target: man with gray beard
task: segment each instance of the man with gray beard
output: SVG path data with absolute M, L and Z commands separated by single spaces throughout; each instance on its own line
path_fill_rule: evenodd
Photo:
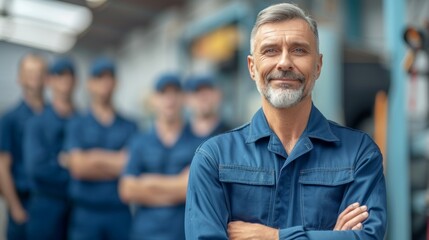
M 298 73 L 295 73 L 289 70 L 278 70 L 278 72 L 273 72 L 268 75 L 265 80 L 263 86 L 260 86 L 260 82 L 256 82 L 257 88 L 260 93 L 275 107 L 280 108 L 287 108 L 292 106 L 301 101 L 304 97 L 303 92 L 304 85 L 302 84 L 305 80 L 304 76 Z M 293 89 L 288 83 L 284 83 L 280 84 L 280 88 L 276 89 L 272 88 L 268 81 L 274 80 L 276 79 L 289 79 L 297 81 L 302 85 L 297 89 Z M 314 86 L 314 82 L 310 89 L 310 93 Z
M 264 239 L 336 240 L 353 239 L 384 239 L 386 227 L 386 193 L 381 152 L 368 134 L 341 126 L 326 119 L 313 104 L 311 94 L 315 82 L 320 76 L 323 56 L 319 53 L 317 23 L 295 5 L 283 3 L 268 7 L 259 13 L 251 35 L 251 53 L 248 57 L 249 72 L 261 95 L 262 106 L 249 123 L 232 131 L 210 139 L 198 148 L 191 164 L 187 195 L 185 225 L 186 239 Z

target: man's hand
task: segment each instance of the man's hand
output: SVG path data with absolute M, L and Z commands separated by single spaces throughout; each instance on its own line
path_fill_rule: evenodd
M 240 221 L 233 221 L 228 224 L 228 236 L 230 240 L 244 240 L 248 239 L 257 240 L 259 239 L 264 240 L 278 240 L 279 233 L 278 229 L 276 229 L 259 224 L 253 223 L 248 223 Z
M 21 224 L 26 222 L 27 220 L 27 214 L 23 207 L 21 206 L 14 206 L 16 207 L 11 207 L 10 210 L 12 219 L 18 224 Z
M 366 220 L 367 219 L 369 215 L 367 211 L 367 206 L 362 206 L 361 207 L 359 203 L 354 203 L 350 205 L 338 216 L 337 222 L 334 228 L 335 231 L 350 230 L 359 230 L 363 228 L 362 222 Z
M 271 228 L 261 224 L 252 223 L 248 223 L 240 221 L 233 221 L 228 224 L 228 233 L 229 239 L 234 240 L 258 239 L 267 240 L 271 239 L 278 240 L 279 233 L 278 229 Z M 336 224 L 334 229 L 335 231 L 348 230 L 359 230 L 363 228 L 362 222 L 368 218 L 367 206 L 362 206 L 358 203 L 354 203 L 347 207 L 339 216 Z

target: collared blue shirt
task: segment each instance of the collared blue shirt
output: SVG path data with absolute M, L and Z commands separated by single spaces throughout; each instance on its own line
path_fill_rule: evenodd
M 24 165 L 23 154 L 22 150 L 23 146 L 24 130 L 28 120 L 36 114 L 24 101 L 21 101 L 18 106 L 5 113 L 0 122 L 0 152 L 5 152 L 10 154 L 12 162 L 11 171 L 15 186 L 15 187 L 18 192 L 25 193 L 29 191 L 29 185 L 27 176 Z
M 201 142 L 201 140 L 195 137 L 192 133 L 189 125 L 185 125 L 179 138 L 173 146 L 165 146 L 159 138 L 155 128 L 153 128 L 146 133 L 140 135 L 134 139 L 131 145 L 129 153 L 129 159 L 124 171 L 123 175 L 138 176 L 145 173 L 153 173 L 169 175 L 177 175 L 192 163 L 191 162 L 196 149 Z M 185 203 L 174 206 L 158 207 L 139 205 L 134 217 L 131 235 L 131 239 L 154 239 L 158 240 L 185 239 L 184 230 L 184 215 Z
M 228 133 L 220 135 L 207 141 L 197 150 L 191 166 L 187 197 L 185 225 L 187 239 L 227 239 L 227 222 L 238 220 L 261 224 L 279 229 L 279 239 L 315 239 L 319 240 L 370 239 L 383 239 L 386 228 L 386 194 L 382 163 L 382 155 L 373 140 L 365 133 L 338 125 L 325 119 L 323 115 L 313 105 L 307 126 L 291 153 L 287 154 L 280 140 L 270 128 L 262 110 L 257 112 L 250 123 Z M 363 229 L 355 231 L 332 231 L 339 215 L 345 208 L 355 202 L 368 206 L 369 217 L 363 224 Z
M 48 105 L 41 114 L 33 117 L 29 120 L 25 130 L 24 145 L 24 159 L 31 186 L 33 192 L 46 194 L 50 196 L 63 198 L 67 198 L 67 189 L 69 178 L 69 174 L 67 170 L 60 166 L 59 161 L 59 155 L 62 150 L 65 136 L 65 128 L 68 120 L 72 118 L 73 114 L 67 117 L 60 116 L 51 105 Z
M 115 116 L 113 122 L 109 125 L 103 125 L 94 117 L 92 113 L 88 113 L 79 116 L 71 120 L 67 127 L 66 134 L 66 139 L 64 147 L 65 151 L 82 150 L 90 150 L 96 148 L 107 150 L 118 151 L 122 150 L 128 147 L 129 142 L 137 131 L 137 127 L 135 123 L 117 114 Z M 120 200 L 118 192 L 118 179 L 102 181 L 94 181 L 82 180 L 71 178 L 70 185 L 70 196 L 75 204 L 95 208 L 122 208 L 126 206 Z

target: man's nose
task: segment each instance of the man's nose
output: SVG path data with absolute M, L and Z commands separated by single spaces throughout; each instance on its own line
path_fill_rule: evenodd
M 293 68 L 293 62 L 291 58 L 291 56 L 287 51 L 283 51 L 279 58 L 277 66 L 277 70 L 283 70 L 281 71 L 292 70 Z

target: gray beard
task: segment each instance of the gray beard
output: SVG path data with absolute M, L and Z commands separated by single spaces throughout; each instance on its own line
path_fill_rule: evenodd
M 278 108 L 289 108 L 301 102 L 304 97 L 303 91 L 304 87 L 304 83 L 297 89 L 291 89 L 286 86 L 278 89 L 275 89 L 270 86 L 270 84 L 266 84 L 266 87 L 262 89 L 258 84 L 256 84 L 259 92 L 273 107 Z

